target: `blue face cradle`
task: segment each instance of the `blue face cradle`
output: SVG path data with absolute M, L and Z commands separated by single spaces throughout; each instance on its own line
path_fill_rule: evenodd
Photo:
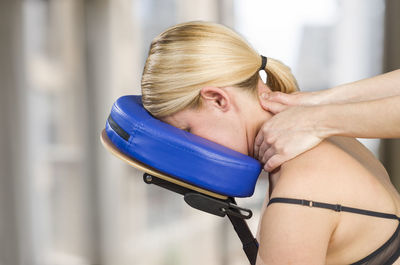
M 110 119 L 106 122 L 106 133 L 113 144 L 124 153 L 137 160 L 175 178 L 213 192 L 231 197 L 250 197 L 254 192 L 255 185 L 262 168 L 260 162 L 253 158 L 181 129 L 175 127 L 154 118 L 144 109 L 139 95 L 122 96 L 113 104 L 110 115 Z

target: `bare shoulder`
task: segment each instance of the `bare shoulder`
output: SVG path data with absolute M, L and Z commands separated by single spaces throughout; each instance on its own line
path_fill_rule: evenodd
M 323 201 L 327 203 L 338 203 L 355 207 L 386 210 L 391 211 L 395 210 L 392 199 L 388 192 L 388 185 L 392 186 L 390 182 L 386 183 L 378 176 L 385 173 L 379 161 L 368 154 L 368 150 L 360 144 L 347 140 L 341 145 L 334 141 L 325 140 L 314 148 L 283 164 L 281 168 L 280 176 L 270 197 L 295 197 L 318 201 Z
M 336 212 L 327 210 L 313 209 L 297 205 L 280 203 L 274 203 L 267 207 L 261 218 L 260 225 L 260 238 L 259 259 L 266 264 L 325 264 L 327 252 L 331 236 L 338 223 L 338 217 Z M 279 178 L 270 198 L 281 197 L 300 199 L 317 200 L 334 203 L 331 197 L 325 195 L 328 193 L 326 189 L 330 188 L 329 181 L 334 174 L 331 173 L 321 178 L 319 174 L 326 173 L 329 162 L 329 157 L 336 154 L 335 148 L 328 143 L 322 143 L 315 148 L 282 165 Z
M 365 173 L 362 167 L 359 163 L 342 149 L 329 141 L 325 140 L 312 149 L 283 164 L 281 167 L 280 177 L 274 189 L 271 197 L 299 197 L 312 200 L 322 200 L 328 203 L 336 203 L 342 200 L 345 193 L 351 191 L 345 187 L 349 187 L 356 183 L 354 179 L 358 175 Z

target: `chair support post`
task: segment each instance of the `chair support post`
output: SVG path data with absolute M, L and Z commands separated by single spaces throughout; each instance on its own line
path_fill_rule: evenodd
M 227 215 L 242 243 L 243 249 L 251 265 L 255 265 L 257 256 L 258 250 L 259 245 L 257 241 L 253 236 L 245 220 L 232 215 L 228 213 Z M 232 203 L 236 204 L 234 198 L 230 197 L 230 200 L 232 200 Z

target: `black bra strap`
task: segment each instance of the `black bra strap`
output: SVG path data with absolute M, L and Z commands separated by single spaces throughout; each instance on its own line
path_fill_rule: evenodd
M 279 197 L 275 198 L 271 198 L 268 204 L 268 206 L 273 203 L 282 203 L 297 204 L 305 206 L 323 208 L 333 210 L 337 212 L 343 211 L 348 212 L 365 215 L 378 217 L 383 218 L 400 220 L 400 218 L 393 214 L 384 213 L 366 210 L 349 207 L 343 206 L 339 204 L 331 204 L 307 200 L 287 198 L 282 198 Z

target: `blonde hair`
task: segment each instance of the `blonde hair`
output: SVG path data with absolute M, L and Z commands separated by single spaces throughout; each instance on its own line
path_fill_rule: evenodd
M 209 22 L 195 21 L 176 25 L 169 28 L 153 39 L 144 68 L 141 83 L 143 105 L 154 117 L 161 118 L 175 113 L 186 108 L 198 108 L 202 105 L 200 91 L 202 87 L 209 86 L 224 87 L 231 86 L 240 88 L 257 97 L 257 84 L 259 77 L 258 71 L 261 65 L 261 56 L 238 34 L 229 28 L 219 24 Z M 269 58 L 265 70 L 267 74 L 267 84 L 272 90 L 290 93 L 298 90 L 297 83 L 289 68 L 277 60 Z

